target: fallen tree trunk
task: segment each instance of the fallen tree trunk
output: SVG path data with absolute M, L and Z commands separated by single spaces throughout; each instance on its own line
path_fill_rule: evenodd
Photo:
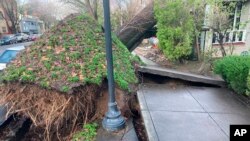
M 140 12 L 132 19 L 126 24 L 125 24 L 118 30 L 117 35 L 124 45 L 126 45 L 129 50 L 132 51 L 141 43 L 144 38 L 148 38 L 156 34 L 156 28 L 153 27 L 156 25 L 156 20 L 154 19 L 153 4 L 151 3 Z

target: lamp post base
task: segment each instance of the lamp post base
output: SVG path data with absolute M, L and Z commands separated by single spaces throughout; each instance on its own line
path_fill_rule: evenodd
M 123 117 L 121 116 L 121 112 L 119 112 L 117 108 L 117 104 L 115 103 L 111 103 L 113 104 L 109 104 L 109 109 L 104 118 L 102 122 L 103 128 L 107 130 L 108 131 L 117 131 L 122 129 L 125 128 L 125 121 Z

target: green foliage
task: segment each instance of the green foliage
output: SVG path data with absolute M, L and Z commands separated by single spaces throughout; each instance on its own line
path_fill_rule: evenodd
M 35 80 L 35 73 L 34 75 L 33 71 L 27 70 L 25 70 L 20 77 L 21 81 L 24 82 L 34 82 Z
M 247 81 L 247 86 L 246 95 L 249 96 L 250 96 L 250 71 L 249 69 L 249 73 Z
M 20 81 L 25 82 L 31 82 L 35 81 L 36 76 L 35 75 L 33 71 L 27 70 L 28 69 L 24 66 L 23 66 L 16 68 L 14 66 L 10 66 L 5 70 L 7 70 L 10 72 L 4 75 L 1 75 L 1 80 L 6 81 L 16 81 L 20 79 Z
M 244 56 L 227 56 L 229 57 L 224 57 L 224 58 L 215 62 L 214 71 L 216 73 L 221 75 L 226 81 L 229 85 L 229 87 L 236 91 L 236 92 L 240 94 L 244 94 L 246 92 L 247 88 L 247 78 L 249 73 L 250 65 L 250 57 Z
M 78 51 L 74 52 L 73 52 L 69 55 L 71 59 L 72 58 L 74 60 L 80 59 L 81 55 L 82 54 Z
M 62 86 L 61 89 L 61 91 L 67 93 L 70 89 L 70 87 L 68 86 Z
M 73 76 L 75 77 L 69 77 L 68 80 L 70 82 L 79 82 L 79 80 L 80 80 L 78 76 Z
M 176 60 L 183 59 L 189 55 L 190 55 L 192 47 L 193 36 L 194 32 L 194 23 L 191 15 L 190 14 L 190 8 L 186 2 L 182 0 L 169 1 L 165 0 L 156 0 L 154 9 L 157 22 L 157 36 L 159 40 L 160 49 L 161 49 L 166 57 L 171 60 Z
M 46 79 L 42 79 L 44 80 L 40 81 L 40 86 L 43 88 L 49 88 L 49 83 Z
M 112 37 L 114 44 L 116 44 L 119 49 L 119 51 L 114 52 L 114 78 L 119 87 L 126 90 L 129 90 L 129 84 L 132 83 L 138 83 L 138 80 L 135 74 L 133 63 L 138 63 L 142 65 L 142 64 L 139 58 L 132 55 L 131 54 L 127 49 L 125 45 L 114 35 Z M 122 59 L 122 58 L 126 58 L 127 59 Z M 125 72 L 127 73 L 124 73 Z
M 49 39 L 49 45 L 54 47 L 58 45 L 59 44 L 57 38 L 55 36 L 51 36 Z
M 97 134 L 97 129 L 98 125 L 95 123 L 91 123 L 93 124 L 86 124 L 83 126 L 83 130 L 77 133 L 73 136 L 73 141 L 78 141 L 82 140 L 87 141 L 94 141 Z
M 58 76 L 56 72 L 51 72 L 51 78 L 54 79 L 58 78 Z
M 48 70 L 52 69 L 51 68 L 51 62 L 49 61 L 43 61 L 44 67 Z
M 22 58 L 17 57 L 7 69 L 3 73 L 1 76 L 6 81 L 19 81 L 38 84 L 45 88 L 54 88 L 57 90 L 64 92 L 69 92 L 76 83 L 84 85 L 87 84 L 94 84 L 101 85 L 103 81 L 107 76 L 107 69 L 105 47 L 105 40 L 101 25 L 97 24 L 96 21 L 86 16 L 79 16 L 77 17 L 73 17 L 64 21 L 64 24 L 60 24 L 47 33 L 40 39 L 24 51 L 26 55 L 22 55 Z M 134 84 L 138 82 L 133 65 L 140 62 L 140 60 L 132 55 L 116 36 L 113 36 L 113 46 L 112 44 L 114 59 L 114 67 L 115 81 L 117 86 L 125 90 L 128 90 L 130 84 Z M 32 73 L 27 70 L 33 70 Z

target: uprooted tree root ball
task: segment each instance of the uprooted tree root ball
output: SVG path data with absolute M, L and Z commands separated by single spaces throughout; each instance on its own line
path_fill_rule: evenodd
M 34 134 L 39 134 L 40 140 L 67 140 L 77 124 L 83 124 L 97 118 L 96 114 L 98 109 L 96 96 L 102 92 L 107 74 L 106 70 L 107 66 L 106 61 L 104 35 L 103 31 L 100 25 L 94 20 L 87 16 L 82 15 L 78 16 L 71 16 L 62 21 L 50 31 L 46 33 L 37 41 L 18 55 L 16 59 L 11 62 L 0 76 L 0 95 L 2 104 L 7 104 L 9 108 L 9 114 L 17 113 L 31 119 L 33 123 L 30 130 L 34 130 Z M 113 35 L 114 71 L 114 78 L 117 85 L 115 85 L 124 91 L 131 90 L 132 86 L 138 82 L 134 67 L 136 63 L 140 63 L 140 61 L 130 53 L 122 43 Z
M 96 98 L 97 90 L 101 90 L 99 86 L 92 86 L 80 87 L 73 90 L 74 94 L 70 95 L 55 91 L 51 90 L 42 89 L 38 86 L 23 84 L 7 84 L 2 88 L 1 102 L 8 101 L 9 109 L 7 114 L 18 113 L 27 117 L 31 119 L 33 123 L 35 128 L 39 128 L 43 129 L 44 135 L 43 135 L 45 140 L 50 140 L 56 134 L 57 138 L 61 139 L 64 137 L 60 130 L 63 128 L 67 128 L 66 132 L 71 133 L 74 129 L 78 122 L 85 123 L 88 121 L 92 121 L 94 116 L 96 112 Z M 43 134 L 42 132 L 38 134 Z

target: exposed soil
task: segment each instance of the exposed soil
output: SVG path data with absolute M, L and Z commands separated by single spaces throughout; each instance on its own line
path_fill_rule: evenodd
M 120 108 L 121 113 L 126 119 L 130 118 L 132 113 L 131 113 L 129 105 L 129 102 L 132 97 L 131 98 L 131 94 L 127 93 L 128 92 L 123 91 L 120 89 L 116 88 L 115 91 L 116 100 L 119 110 Z M 108 89 L 105 85 L 100 93 L 97 98 L 97 104 L 96 102 L 97 107 L 95 107 L 99 110 L 97 110 L 93 119 L 102 119 L 107 111 L 108 109 L 108 97 L 109 99 L 108 93 Z
M 130 103 L 130 108 L 133 115 L 133 122 L 137 136 L 139 141 L 148 141 L 148 137 L 147 136 L 145 127 L 142 117 L 141 112 L 138 101 L 135 95 L 134 96 L 131 100 Z
M 25 131 L 26 133 L 31 123 L 26 117 L 14 115 L 10 117 L 9 118 L 1 127 L 0 130 L 0 139 L 1 141 L 4 140 L 6 141 L 19 140 L 22 138 L 23 138 Z
M 8 115 L 16 113 L 21 116 L 29 118 L 33 123 L 30 129 L 30 133 L 36 135 L 36 137 L 42 140 L 48 140 L 63 139 L 73 132 L 74 129 L 78 122 L 85 123 L 89 120 L 94 116 L 96 110 L 95 106 L 96 98 L 97 93 L 100 88 L 94 85 L 83 87 L 79 87 L 74 89 L 74 95 L 70 95 L 66 94 L 53 90 L 47 90 L 35 85 L 27 84 L 15 83 L 3 85 L 4 89 L 0 87 L 2 96 L 1 102 L 4 103 L 8 102 Z M 65 128 L 67 130 L 62 130 Z
M 28 132 L 25 136 L 23 140 L 41 141 L 44 140 L 69 140 L 72 138 L 72 134 L 82 129 L 82 125 L 88 122 L 93 122 L 102 119 L 104 115 L 107 111 L 108 95 L 107 86 L 102 84 L 102 87 L 93 86 L 78 88 L 74 91 L 74 95 L 67 95 L 51 90 L 46 90 L 34 85 L 12 84 L 4 87 L 8 87 L 8 92 L 4 91 L 0 92 L 5 93 L 11 92 L 11 95 L 3 95 L 3 100 L 9 99 L 10 106 L 11 105 L 15 104 L 16 109 L 18 107 L 20 108 L 13 111 L 11 106 L 9 110 L 10 114 L 18 111 L 18 115 L 22 117 L 28 117 L 32 122 L 31 126 Z M 116 89 L 116 97 L 118 105 L 121 110 L 122 114 L 126 118 L 131 117 L 131 112 L 129 108 L 129 102 L 132 96 L 119 89 Z M 6 139 L 10 131 L 8 129 L 10 128 L 5 128 L 0 131 L 2 139 Z M 12 124 L 23 123 L 18 119 L 14 123 L 7 126 L 17 126 Z M 26 107 L 29 105 L 33 105 L 33 107 Z M 15 99 L 11 98 L 15 96 Z M 80 94 L 84 96 L 79 96 Z M 20 124 L 20 129 L 22 126 Z
M 135 117 L 133 121 L 136 133 L 138 137 L 138 140 L 141 141 L 148 141 L 148 138 L 146 132 L 145 126 L 143 120 L 141 116 L 137 116 L 139 117 Z
M 166 67 L 172 67 L 172 63 L 166 59 L 166 58 L 161 51 L 157 48 L 152 48 L 151 46 L 147 46 L 145 47 L 137 47 L 134 51 L 135 53 L 148 59 L 154 62 L 155 62 L 160 65 Z
M 205 64 L 201 61 L 198 61 L 186 60 L 183 62 L 182 63 L 178 62 L 172 62 L 167 59 L 159 48 L 152 48 L 150 45 L 146 44 L 142 44 L 134 50 L 135 53 L 148 59 L 160 65 L 160 66 L 176 70 L 184 72 L 197 74 L 201 75 L 215 77 L 219 77 L 215 75 L 214 75 L 212 71 L 212 67 L 211 64 Z
M 93 19 L 85 15 L 74 15 L 68 17 L 43 35 L 42 37 L 29 47 L 22 51 L 7 67 L 0 75 L 0 104 L 4 104 L 8 103 L 8 115 L 16 114 L 27 118 L 31 120 L 32 124 L 24 140 L 70 140 L 74 132 L 85 123 L 95 121 L 103 117 L 107 109 L 107 91 L 106 87 L 107 67 L 105 50 L 104 33 L 102 27 Z M 114 76 L 116 86 L 126 91 L 133 85 L 137 83 L 137 79 L 134 66 L 139 62 L 138 58 L 132 56 L 125 46 L 121 42 L 114 34 L 112 44 L 114 63 Z M 129 100 L 129 95 L 121 90 L 116 89 L 116 93 L 118 104 L 124 116 L 129 117 L 131 113 L 127 104 Z

